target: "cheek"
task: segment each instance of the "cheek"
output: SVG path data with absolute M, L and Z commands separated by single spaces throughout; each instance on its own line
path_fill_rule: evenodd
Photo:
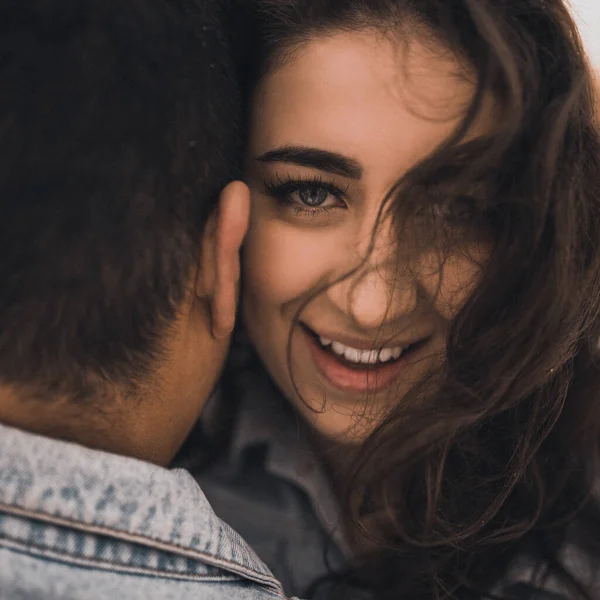
M 429 297 L 433 299 L 436 311 L 447 321 L 452 320 L 458 313 L 467 301 L 475 289 L 480 277 L 481 271 L 480 261 L 481 257 L 478 252 L 474 252 L 471 256 L 462 254 L 445 257 L 444 264 L 440 266 L 439 256 L 427 258 L 426 265 L 422 265 L 421 272 L 426 274 L 421 277 L 421 285 Z
M 327 272 L 328 268 L 324 260 L 324 244 L 317 232 L 293 227 L 280 221 L 264 218 L 253 222 L 244 243 L 243 258 L 243 284 L 245 301 L 250 298 L 261 305 L 256 308 L 264 310 L 264 306 L 277 307 L 302 298 L 317 286 Z

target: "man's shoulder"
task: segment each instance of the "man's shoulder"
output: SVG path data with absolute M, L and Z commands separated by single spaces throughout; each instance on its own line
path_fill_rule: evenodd
M 0 425 L 0 589 L 15 591 L 6 597 L 108 598 L 113 587 L 118 598 L 184 598 L 190 596 L 219 600 L 223 598 L 257 599 L 282 596 L 281 587 L 268 570 L 239 536 L 217 517 L 195 481 L 183 470 L 171 471 L 139 461 L 33 435 Z M 153 593 L 144 593 L 148 585 Z M 199 597 L 198 584 L 203 586 Z

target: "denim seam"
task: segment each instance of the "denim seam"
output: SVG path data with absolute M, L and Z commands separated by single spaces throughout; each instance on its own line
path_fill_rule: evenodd
M 67 552 L 62 552 L 37 545 L 13 540 L 6 538 L 0 538 L 0 548 L 5 548 L 40 557 L 55 559 L 65 563 L 69 563 L 88 568 L 95 568 L 107 571 L 116 571 L 124 573 L 169 579 L 186 580 L 208 582 L 239 582 L 241 579 L 232 575 L 228 577 L 224 576 L 196 575 L 192 573 L 175 573 L 158 569 L 128 566 L 99 559 L 80 557 Z
M 104 535 L 111 538 L 137 544 L 159 550 L 198 560 L 206 564 L 227 570 L 235 574 L 240 575 L 250 580 L 267 586 L 275 591 L 279 597 L 283 597 L 281 585 L 272 577 L 258 572 L 237 563 L 194 549 L 181 547 L 171 542 L 167 542 L 142 535 L 119 530 L 99 525 L 84 523 L 13 505 L 0 503 L 0 511 L 20 517 L 33 519 L 62 527 L 69 527 L 85 533 Z

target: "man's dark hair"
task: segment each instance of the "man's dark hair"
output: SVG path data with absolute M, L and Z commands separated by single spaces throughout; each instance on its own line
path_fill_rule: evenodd
M 81 397 L 97 389 L 96 382 L 136 382 L 160 352 L 160 343 L 184 295 L 208 215 L 215 209 L 219 190 L 234 174 L 238 157 L 238 96 L 224 34 L 219 28 L 219 0 L 4 0 L 0 6 L 0 377 L 1 383 Z

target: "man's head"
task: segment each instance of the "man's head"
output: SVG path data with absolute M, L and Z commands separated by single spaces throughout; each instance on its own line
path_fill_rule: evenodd
M 218 17 L 217 0 L 9 0 L 0 5 L 0 421 L 24 429 L 162 463 L 169 462 L 198 416 L 222 368 L 235 313 L 239 247 L 247 226 L 249 200 L 245 186 L 234 182 L 219 196 L 219 191 L 232 177 L 238 157 L 238 95 Z

